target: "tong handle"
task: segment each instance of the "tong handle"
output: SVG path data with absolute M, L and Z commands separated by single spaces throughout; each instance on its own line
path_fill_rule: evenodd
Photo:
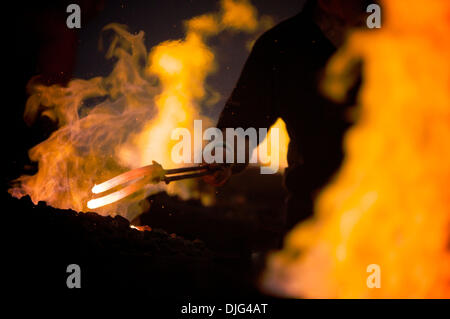
M 196 178 L 204 176 L 209 175 L 220 169 L 220 167 L 204 166 L 197 166 L 195 167 L 189 167 L 174 169 L 165 170 L 166 175 L 163 180 L 166 184 L 168 184 L 173 181 L 181 180 L 191 178 Z M 190 174 L 185 174 L 170 176 L 166 176 L 169 175 L 178 174 L 182 173 L 186 173 L 186 172 Z
M 166 175 L 170 175 L 188 172 L 199 171 L 209 170 L 210 168 L 207 166 L 194 166 L 192 167 L 185 167 L 172 169 L 168 169 L 164 170 L 164 171 Z
M 165 177 L 163 180 L 166 184 L 168 184 L 173 181 L 176 181 L 191 178 L 196 178 L 211 174 L 213 172 L 208 171 L 204 171 L 202 172 L 187 174 L 178 175 Z

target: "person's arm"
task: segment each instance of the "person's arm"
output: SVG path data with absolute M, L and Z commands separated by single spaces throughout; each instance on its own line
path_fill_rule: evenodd
M 273 42 L 263 35 L 256 42 L 245 64 L 238 81 L 219 118 L 217 127 L 225 133 L 226 128 L 242 128 L 245 130 L 253 126 L 259 134 L 259 128 L 265 128 L 269 129 L 274 123 L 278 117 L 278 106 L 276 100 L 276 90 L 274 72 L 273 46 Z M 242 171 L 247 165 L 253 150 L 247 147 L 246 163 L 242 164 L 234 163 L 230 165 L 223 165 L 223 170 L 219 171 L 215 174 L 204 179 L 209 183 L 215 185 L 221 185 L 234 173 Z M 258 142 L 262 140 L 265 137 L 259 137 Z
M 274 69 L 273 46 L 272 41 L 262 36 L 256 42 L 245 64 L 238 81 L 223 109 L 219 118 L 217 125 L 219 129 L 242 127 L 244 129 L 251 127 L 258 128 L 265 127 L 269 128 L 276 120 L 278 108 L 276 104 L 275 95 L 276 85 L 275 87 Z

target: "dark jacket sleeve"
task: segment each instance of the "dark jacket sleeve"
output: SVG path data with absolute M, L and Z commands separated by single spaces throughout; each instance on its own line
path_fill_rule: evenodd
M 220 116 L 217 126 L 220 129 L 242 127 L 244 130 L 250 127 L 257 129 L 262 128 L 268 128 L 275 122 L 278 117 L 278 106 L 275 99 L 276 91 L 274 78 L 273 51 L 273 42 L 267 37 L 263 35 L 256 42 L 244 66 L 239 79 Z

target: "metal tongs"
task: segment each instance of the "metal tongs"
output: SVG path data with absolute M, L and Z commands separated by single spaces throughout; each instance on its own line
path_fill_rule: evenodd
M 101 194 L 109 191 L 117 187 L 124 186 L 124 187 L 112 193 L 88 201 L 87 206 L 88 208 L 93 209 L 113 203 L 122 199 L 142 189 L 148 184 L 156 184 L 160 182 L 164 182 L 168 184 L 173 181 L 181 180 L 191 178 L 196 178 L 212 174 L 219 169 L 219 167 L 206 165 L 202 166 L 186 167 L 171 169 L 165 169 L 158 163 L 154 161 L 151 165 L 146 166 L 128 171 L 102 183 L 94 186 L 92 189 L 92 193 L 97 194 Z

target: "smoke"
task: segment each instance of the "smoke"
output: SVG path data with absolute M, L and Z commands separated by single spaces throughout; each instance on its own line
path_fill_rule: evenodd
M 170 151 L 175 142 L 170 140 L 172 130 L 178 127 L 192 128 L 194 119 L 201 119 L 206 124 L 212 124 L 211 120 L 202 116 L 202 109 L 218 94 L 207 86 L 207 77 L 217 69 L 214 51 L 206 44 L 209 38 L 226 31 L 245 32 L 251 35 L 261 31 L 268 23 L 260 24 L 256 10 L 249 1 L 223 0 L 219 11 L 195 17 L 185 22 L 185 38 L 174 41 L 166 41 L 149 50 L 145 47 L 143 30 L 133 35 L 124 25 L 114 24 L 107 25 L 103 31 L 114 34 L 105 58 L 115 60 L 114 68 L 108 76 L 88 79 L 73 79 L 65 86 L 58 85 L 46 86 L 32 79 L 28 85 L 29 98 L 26 105 L 24 117 L 27 123 L 31 123 L 39 116 L 46 116 L 57 122 L 59 128 L 46 140 L 29 150 L 29 159 L 38 162 L 38 172 L 34 175 L 22 175 L 9 191 L 14 196 L 19 197 L 29 194 L 34 202 L 44 201 L 57 208 L 69 208 L 79 211 L 87 211 L 86 202 L 92 198 L 91 187 L 127 170 L 149 164 L 154 160 L 169 168 L 175 165 L 171 162 Z M 137 200 L 152 193 L 164 190 L 186 198 L 195 194 L 195 186 L 192 181 L 168 185 L 150 186 L 138 195 L 116 204 L 98 208 L 97 212 L 104 215 L 120 214 L 131 219 L 142 211 Z
M 352 66 L 359 61 L 363 61 L 363 82 L 359 95 L 359 121 L 346 135 L 345 142 L 346 159 L 335 180 L 325 188 L 316 202 L 314 217 L 300 224 L 286 237 L 283 250 L 270 256 L 263 280 L 264 288 L 272 294 L 295 297 L 322 298 L 450 298 L 450 262 L 449 239 L 450 211 L 450 44 L 448 37 L 450 30 L 450 4 L 447 0 L 431 1 L 385 0 L 383 8 L 383 27 L 376 31 L 355 32 L 330 62 L 324 88 L 335 99 L 342 99 L 353 76 Z M 367 286 L 368 266 L 373 264 L 380 266 L 380 289 Z

